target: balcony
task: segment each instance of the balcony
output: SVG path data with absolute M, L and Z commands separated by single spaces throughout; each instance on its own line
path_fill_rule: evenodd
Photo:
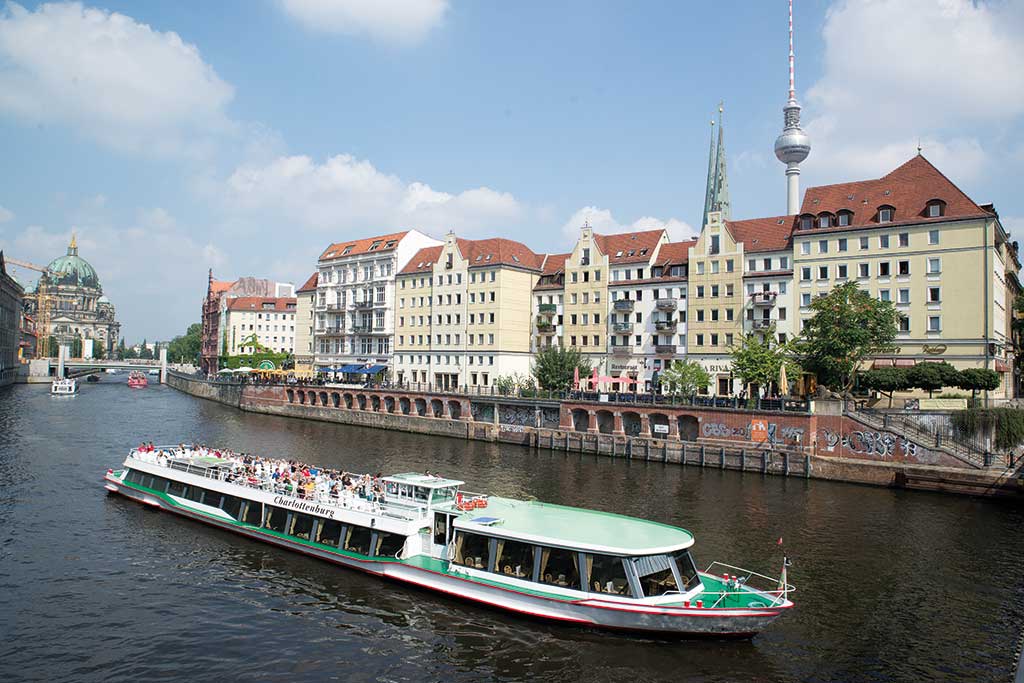
M 757 319 L 752 322 L 752 326 L 754 330 L 763 331 L 769 330 L 771 328 L 775 321 L 770 319 Z
M 331 302 L 329 303 L 323 304 L 317 307 L 317 311 L 337 312 L 341 312 L 345 310 L 345 306 L 344 302 Z
M 551 317 L 557 313 L 557 305 L 553 303 L 548 303 L 544 304 L 538 304 L 538 310 L 540 314 L 546 316 Z
M 771 307 L 775 306 L 777 298 L 777 292 L 756 292 L 751 295 L 751 301 L 754 306 L 758 306 Z
M 618 311 L 627 311 L 625 312 L 633 311 L 635 302 L 630 299 L 621 299 L 613 302 L 613 310 Z
M 663 311 L 674 311 L 677 309 L 678 303 L 676 299 L 666 298 L 657 299 L 655 304 L 657 309 Z
M 316 328 L 316 334 L 323 336 L 340 336 L 345 334 L 344 326 L 327 326 L 326 327 Z
M 352 332 L 358 334 L 367 334 L 372 333 L 373 329 L 372 325 L 362 325 L 358 324 L 352 326 Z
M 654 324 L 657 331 L 665 332 L 666 331 L 673 332 L 677 329 L 678 321 L 673 319 L 667 320 L 656 320 Z
M 616 345 L 611 347 L 611 351 L 614 356 L 628 356 L 632 355 L 632 347 L 628 345 Z
M 627 322 L 617 322 L 611 324 L 612 331 L 618 333 L 629 333 L 633 332 L 634 327 L 633 323 Z
M 538 320 L 536 324 L 538 334 L 547 335 L 554 334 L 555 330 L 555 325 L 550 322 L 545 320 Z
M 352 308 L 357 310 L 361 310 L 372 309 L 376 304 L 371 300 L 366 300 L 362 301 L 352 301 Z
M 655 351 L 656 355 L 675 355 L 677 349 L 676 345 L 672 344 L 655 344 Z

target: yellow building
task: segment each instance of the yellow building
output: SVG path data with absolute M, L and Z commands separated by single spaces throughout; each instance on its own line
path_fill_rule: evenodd
M 396 379 L 403 382 L 427 382 L 444 389 L 459 387 L 479 388 L 492 386 L 497 376 L 529 375 L 531 362 L 530 344 L 532 327 L 531 292 L 542 270 L 543 258 L 521 243 L 504 239 L 464 240 L 449 232 L 443 246 L 421 249 L 397 275 L 396 286 L 398 303 L 395 347 L 396 357 Z
M 297 375 L 302 376 L 312 376 L 315 372 L 314 360 L 315 324 L 315 305 L 317 290 L 318 273 L 314 272 L 309 278 L 296 292 L 295 332 L 294 343 L 294 368 Z

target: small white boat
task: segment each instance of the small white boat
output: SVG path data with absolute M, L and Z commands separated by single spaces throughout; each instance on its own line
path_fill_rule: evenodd
M 70 395 L 75 394 L 78 390 L 78 385 L 76 379 L 55 379 L 51 385 L 51 394 L 56 395 Z
M 120 371 L 116 368 L 108 368 L 104 370 L 105 373 L 110 374 L 116 374 Z
M 154 368 L 155 369 L 151 369 L 148 371 L 148 375 L 153 376 L 157 376 L 161 373 L 160 372 L 159 370 Z

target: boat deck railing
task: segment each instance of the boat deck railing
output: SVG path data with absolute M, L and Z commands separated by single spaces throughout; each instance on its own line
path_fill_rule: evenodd
M 183 454 L 174 447 L 157 447 L 157 451 L 142 452 L 134 448 L 130 453 L 130 457 L 144 462 L 214 480 L 231 486 L 271 493 L 299 501 L 322 504 L 345 510 L 354 510 L 380 516 L 413 521 L 427 518 L 428 512 L 425 507 L 412 506 L 365 498 L 344 490 L 338 495 L 314 492 L 306 494 L 293 493 L 270 478 L 260 479 L 254 476 L 246 475 L 227 481 L 227 474 L 235 472 L 236 462 L 228 460 L 210 465 L 188 462 L 195 453 L 189 452 Z M 162 457 L 159 451 L 164 451 Z
M 775 578 L 733 565 L 715 561 L 710 564 L 703 574 L 721 581 L 726 586 L 732 585 L 736 586 L 736 590 L 706 590 L 705 594 L 718 596 L 712 607 L 718 606 L 732 596 L 740 596 L 747 598 L 760 595 L 772 601 L 764 607 L 774 607 L 784 603 L 788 598 L 788 594 L 796 590 L 795 586 L 785 582 L 784 578 Z

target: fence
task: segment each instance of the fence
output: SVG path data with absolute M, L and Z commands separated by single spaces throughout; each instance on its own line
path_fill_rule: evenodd
M 876 423 L 883 428 L 915 435 L 937 448 L 946 450 L 952 454 L 981 466 L 1005 466 L 1008 462 L 1007 456 L 992 452 L 991 438 L 986 435 L 965 432 L 957 427 L 950 414 L 940 413 L 904 414 L 883 412 L 866 408 L 861 408 L 855 413 L 870 422 Z

